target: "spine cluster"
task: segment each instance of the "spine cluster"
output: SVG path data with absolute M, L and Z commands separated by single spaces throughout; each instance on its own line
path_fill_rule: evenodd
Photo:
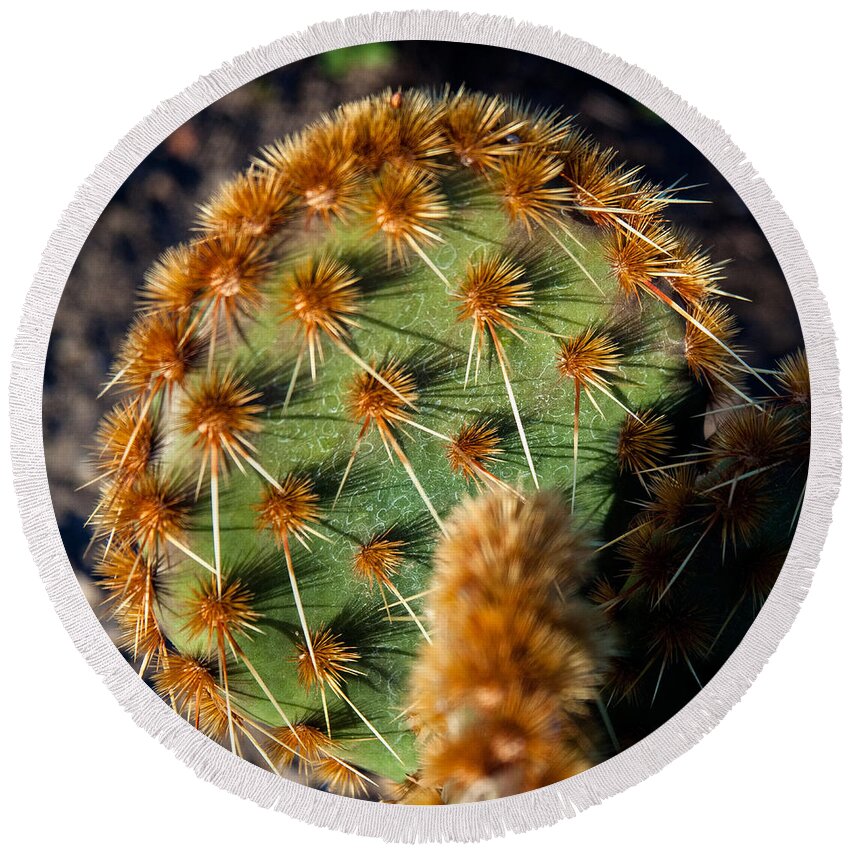
M 560 496 L 544 491 L 524 499 L 500 491 L 463 504 L 449 518 L 446 537 L 436 547 L 427 619 L 433 642 L 423 648 L 411 677 L 412 713 L 421 741 L 422 785 L 441 789 L 445 802 L 466 802 L 497 798 L 539 788 L 578 773 L 594 764 L 594 742 L 588 735 L 587 713 L 600 687 L 606 651 L 598 612 L 579 595 L 589 572 L 590 552 L 571 527 L 569 509 Z

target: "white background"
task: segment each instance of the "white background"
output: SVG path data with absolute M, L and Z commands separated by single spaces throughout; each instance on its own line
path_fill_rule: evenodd
M 289 847 L 300 843 L 377 848 L 377 840 L 337 836 L 268 812 L 207 785 L 133 724 L 78 655 L 50 607 L 20 532 L 5 449 L 0 464 L 4 551 L 0 563 L 0 689 L 0 780 L 7 786 L 0 799 L 6 846 L 168 847 Z M 42 248 L 75 189 L 121 136 L 158 103 L 232 56 L 318 21 L 398 6 L 385 2 L 184 2 L 153 0 L 131 3 L 73 2 L 6 5 L 2 39 L 0 230 L 0 349 L 4 387 L 18 315 Z M 833 18 L 840 6 L 818 0 L 788 10 L 783 4 L 734 2 L 524 2 L 443 0 L 433 7 L 512 15 L 569 32 L 641 66 L 724 126 L 759 169 L 800 231 L 818 271 L 842 340 L 845 365 L 849 359 L 848 245 L 846 25 Z M 850 594 L 848 499 L 845 493 L 811 592 L 791 632 L 747 696 L 700 745 L 645 783 L 571 820 L 539 832 L 499 840 L 501 846 L 632 848 L 847 847 L 848 677 L 847 623 Z M 9 445 L 6 414 L 0 420 L 3 446 Z

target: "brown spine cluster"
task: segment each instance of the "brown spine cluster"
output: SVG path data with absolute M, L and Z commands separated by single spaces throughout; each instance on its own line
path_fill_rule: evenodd
M 433 643 L 423 646 L 411 676 L 412 716 L 420 733 L 422 773 L 418 779 L 423 788 L 441 789 L 443 802 L 452 803 L 492 799 L 532 790 L 575 775 L 593 764 L 594 729 L 588 710 L 597 695 L 605 652 L 596 611 L 578 595 L 590 561 L 587 550 L 571 528 L 569 511 L 557 494 L 543 490 L 525 500 L 501 490 L 464 503 L 448 518 L 446 537 L 437 548 L 429 609 L 429 628 Z

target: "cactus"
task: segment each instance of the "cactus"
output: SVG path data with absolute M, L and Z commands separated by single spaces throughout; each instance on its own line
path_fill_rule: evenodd
M 451 516 L 446 537 L 437 544 L 428 613 L 432 642 L 423 646 L 411 676 L 412 703 L 410 714 L 421 735 L 421 788 L 439 788 L 446 802 L 465 802 L 500 797 L 538 788 L 569 777 L 593 765 L 594 746 L 586 716 L 600 688 L 607 649 L 599 612 L 579 594 L 590 568 L 590 554 L 571 527 L 570 515 L 556 492 L 539 492 L 522 499 L 505 491 L 491 493 L 458 507 Z
M 92 516 L 101 578 L 123 647 L 173 709 L 239 756 L 338 793 L 406 802 L 454 801 L 526 790 L 578 772 L 639 735 L 621 707 L 638 698 L 653 707 L 663 682 L 685 694 L 700 662 L 732 641 L 768 592 L 796 518 L 806 461 L 807 378 L 802 354 L 767 375 L 748 366 L 735 342 L 736 324 L 721 286 L 723 268 L 665 219 L 677 191 L 654 185 L 559 114 L 475 92 L 398 90 L 344 105 L 294 136 L 273 143 L 199 208 L 195 234 L 152 264 L 107 389 L 122 395 L 98 431 L 95 458 L 100 494 Z M 452 673 L 440 667 L 461 636 L 474 631 L 489 598 L 504 654 L 468 651 L 468 677 L 449 707 L 435 695 Z M 524 651 L 521 617 L 530 621 L 541 653 L 568 646 L 563 663 L 533 686 L 502 663 Z M 528 730 L 502 740 L 497 771 L 484 744 L 456 770 L 460 749 L 474 750 L 476 720 Z M 493 694 L 500 713 L 498 719 L 480 708 Z M 722 612 L 713 631 L 700 617 Z

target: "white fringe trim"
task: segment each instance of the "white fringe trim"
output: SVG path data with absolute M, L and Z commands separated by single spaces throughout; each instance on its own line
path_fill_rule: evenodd
M 799 235 L 763 181 L 718 124 L 704 116 L 643 71 L 588 44 L 552 30 L 499 17 L 427 11 L 412 11 L 354 17 L 317 26 L 241 55 L 162 104 L 123 138 L 80 189 L 51 237 L 26 302 L 16 342 L 11 382 L 12 458 L 21 515 L 31 551 L 55 608 L 76 646 L 139 725 L 161 741 L 200 776 L 231 792 L 315 825 L 397 841 L 469 841 L 544 826 L 577 813 L 649 777 L 698 742 L 743 695 L 790 626 L 807 592 L 829 524 L 840 478 L 840 405 L 837 360 L 831 319 Z M 777 256 L 797 306 L 810 365 L 812 392 L 812 441 L 808 485 L 798 527 L 780 577 L 750 631 L 720 671 L 688 705 L 662 727 L 626 751 L 577 776 L 544 789 L 491 802 L 437 807 L 405 807 L 353 800 L 292 783 L 241 760 L 194 729 L 157 696 L 122 658 L 83 596 L 60 539 L 48 489 L 41 432 L 41 410 L 43 371 L 52 323 L 67 278 L 86 237 L 116 190 L 154 147 L 197 112 L 238 87 L 273 69 L 328 50 L 375 41 L 415 39 L 489 44 L 543 56 L 592 74 L 639 100 L 683 134 L 715 165 L 748 206 Z

